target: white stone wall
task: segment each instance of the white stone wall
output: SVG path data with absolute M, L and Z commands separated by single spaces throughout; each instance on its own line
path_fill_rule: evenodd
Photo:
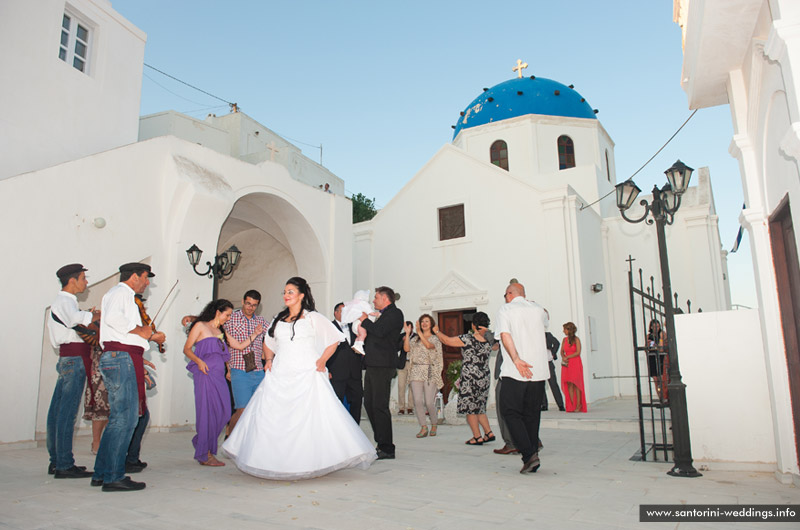
M 107 0 L 70 0 L 69 7 L 90 29 L 88 72 L 84 74 L 58 58 L 62 19 L 65 7 L 64 0 L 4 0 L 0 5 L 0 20 L 5 21 L 0 36 L 0 46 L 5 51 L 0 58 L 0 71 L 4 72 L 0 105 L 0 143 L 3 147 L 3 155 L 0 159 L 0 180 L 135 142 L 137 134 L 145 34 L 114 11 Z
M 769 219 L 784 198 L 789 200 L 797 244 L 800 242 L 800 169 L 800 67 L 800 34 L 796 30 L 800 22 L 800 6 L 793 0 L 736 0 L 735 5 L 722 0 L 681 0 L 675 3 L 679 8 L 685 43 L 682 81 L 691 109 L 730 103 L 734 131 L 730 151 L 739 161 L 743 190 L 747 207 L 740 216 L 749 236 L 755 274 L 763 353 L 766 367 L 777 462 L 776 467 L 778 474 L 791 474 L 800 482 L 791 400 L 788 382 L 788 372 L 769 231 Z
M 755 470 L 768 471 L 774 469 L 776 457 L 766 366 L 761 351 L 761 337 L 758 310 L 738 310 L 676 316 L 675 322 L 682 379 L 686 386 L 686 395 L 692 453 L 696 467 L 704 463 L 714 470 L 735 462 Z
M 462 130 L 452 145 L 462 149 L 477 160 L 490 162 L 490 147 L 497 140 L 505 140 L 508 146 L 509 172 L 526 182 L 543 190 L 562 187 L 568 184 L 589 204 L 610 191 L 615 183 L 614 162 L 614 144 L 598 120 L 537 115 L 527 115 Z M 562 135 L 567 135 L 573 140 L 575 148 L 576 167 L 559 171 L 557 140 Z M 609 215 L 608 203 L 602 202 L 591 207 L 603 215 Z M 613 173 L 611 181 L 607 178 L 605 156 L 607 148 Z
M 143 141 L 160 136 L 174 136 L 193 143 L 207 147 L 223 154 L 229 154 L 231 150 L 231 141 L 227 130 L 206 121 L 202 121 L 174 111 L 166 111 L 141 117 L 139 121 L 138 141 Z
M 0 270 L 10 281 L 4 290 L 4 300 L 25 300 L 15 310 L 15 318 L 0 325 L 0 349 L 11 353 L 4 357 L 6 369 L 15 377 L 0 389 L 0 401 L 17 405 L 0 411 L 1 443 L 29 441 L 42 432 L 52 386 L 56 354 L 43 337 L 47 309 L 60 287 L 54 273 L 64 263 L 81 262 L 89 269 L 90 289 L 86 307 L 103 295 L 97 282 L 108 279 L 114 285 L 118 266 L 124 262 L 148 260 L 156 275 L 146 295 L 150 312 L 155 312 L 176 280 L 180 282 L 156 323 L 168 335 L 166 354 L 146 354 L 157 366 L 159 384 L 149 399 L 153 427 L 165 428 L 194 424 L 192 381 L 187 374 L 182 349 L 185 337 L 178 321 L 184 314 L 196 314 L 211 298 L 211 280 L 194 274 L 184 252 L 194 243 L 205 251 L 204 259 L 217 250 L 221 228 L 238 200 L 244 197 L 271 197 L 274 217 L 286 237 L 288 251 L 295 259 L 298 273 L 309 280 L 321 310 L 351 292 L 350 202 L 346 198 L 328 194 L 292 179 L 284 167 L 270 163 L 254 166 L 175 138 L 163 137 L 131 145 L 0 182 L 0 220 L 5 225 L 23 228 L 7 235 L 8 245 L 21 255 L 32 257 L 22 268 L 18 262 L 5 259 Z M 47 215 L 31 215 L 31 203 L 17 198 L 37 196 L 37 210 Z M 272 305 L 279 293 L 270 292 L 263 295 Z M 92 221 L 101 217 L 107 222 L 104 228 L 97 228 Z M 252 252 L 243 256 L 244 263 L 257 257 Z M 264 266 L 259 274 L 270 276 L 273 272 Z M 286 270 L 276 271 L 283 283 Z M 249 274 L 244 266 L 234 274 Z M 88 190 L 76 195 L 73 190 Z
M 219 116 L 210 113 L 203 121 L 172 111 L 167 111 L 142 117 L 140 121 L 139 136 L 140 141 L 160 136 L 170 135 L 208 147 L 216 151 L 255 165 L 266 161 L 278 163 L 287 168 L 294 179 L 319 188 L 329 183 L 331 193 L 344 195 L 344 181 L 326 168 L 302 153 L 300 149 L 242 112 L 231 113 Z M 319 154 L 314 150 L 314 157 Z

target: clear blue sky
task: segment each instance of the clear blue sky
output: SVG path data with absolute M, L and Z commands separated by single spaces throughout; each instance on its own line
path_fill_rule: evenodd
M 335 1 L 177 0 L 112 0 L 113 7 L 148 35 L 144 62 L 225 100 L 238 103 L 242 111 L 302 148 L 305 155 L 318 162 L 323 145 L 322 163 L 345 181 L 348 194 L 362 192 L 383 207 L 443 144 L 450 142 L 458 114 L 485 88 L 512 78 L 517 58 L 530 64 L 525 73 L 573 84 L 593 108 L 614 141 L 618 182 L 627 178 L 652 156 L 691 113 L 680 83 L 682 60 L 680 28 L 672 21 L 672 0 L 598 2 L 594 0 L 477 2 L 472 0 L 419 2 Z M 663 173 L 678 158 L 695 168 L 710 167 L 723 248 L 731 250 L 743 201 L 738 163 L 727 153 L 732 131 L 729 106 L 701 109 L 683 130 L 634 180 L 646 192 L 665 181 Z M 225 114 L 226 104 L 144 68 L 141 111 L 142 115 L 171 109 L 203 119 L 209 112 Z M 728 256 L 733 303 L 756 306 L 747 234 L 738 253 Z

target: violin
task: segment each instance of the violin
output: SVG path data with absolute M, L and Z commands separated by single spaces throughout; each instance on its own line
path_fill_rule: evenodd
M 148 315 L 144 306 L 144 300 L 141 294 L 135 294 L 135 301 L 138 307 L 143 326 L 149 326 L 152 330 L 155 334 L 157 331 L 155 324 L 151 318 Z M 164 353 L 165 349 L 164 344 L 158 344 L 158 349 L 159 353 Z
M 100 318 L 94 320 L 89 324 L 87 326 L 77 325 L 73 328 L 81 339 L 92 347 L 99 347 L 99 336 Z

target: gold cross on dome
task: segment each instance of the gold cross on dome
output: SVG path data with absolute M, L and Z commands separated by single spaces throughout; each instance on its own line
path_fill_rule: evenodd
M 522 70 L 528 68 L 528 64 L 523 62 L 522 60 L 518 59 L 517 62 L 517 66 L 511 69 L 513 71 L 518 73 L 518 78 L 522 78 Z

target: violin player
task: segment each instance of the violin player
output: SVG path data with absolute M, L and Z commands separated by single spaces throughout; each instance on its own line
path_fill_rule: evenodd
M 103 349 L 99 365 L 103 380 L 107 389 L 110 411 L 108 424 L 102 436 L 95 463 L 91 486 L 102 486 L 102 491 L 134 491 L 144 489 L 146 483 L 133 481 L 124 473 L 140 471 L 147 465 L 138 460 L 138 447 L 128 447 L 137 443 L 135 432 L 143 432 L 149 418 L 144 399 L 144 351 L 150 347 L 150 340 L 160 345 L 165 342 L 165 334 L 150 326 L 144 325 L 139 307 L 135 300 L 135 295 L 143 293 L 154 275 L 149 265 L 135 262 L 119 266 L 120 282 L 109 290 L 104 296 L 101 303 L 102 317 L 100 328 L 100 339 Z M 136 462 L 125 461 L 132 453 L 136 455 Z
M 75 465 L 72 448 L 75 421 L 87 376 L 86 364 L 91 365 L 91 346 L 80 338 L 75 327 L 89 326 L 98 314 L 94 307 L 87 311 L 80 311 L 76 295 L 84 292 L 88 284 L 85 274 L 86 268 L 81 264 L 75 263 L 62 266 L 56 273 L 62 287 L 51 307 L 51 317 L 48 321 L 49 338 L 53 347 L 59 349 L 59 359 L 57 364 L 58 378 L 51 401 L 47 418 L 47 447 L 50 459 L 48 473 L 54 475 L 56 479 L 71 478 L 85 478 L 93 475 L 91 471 L 86 471 L 86 467 Z

